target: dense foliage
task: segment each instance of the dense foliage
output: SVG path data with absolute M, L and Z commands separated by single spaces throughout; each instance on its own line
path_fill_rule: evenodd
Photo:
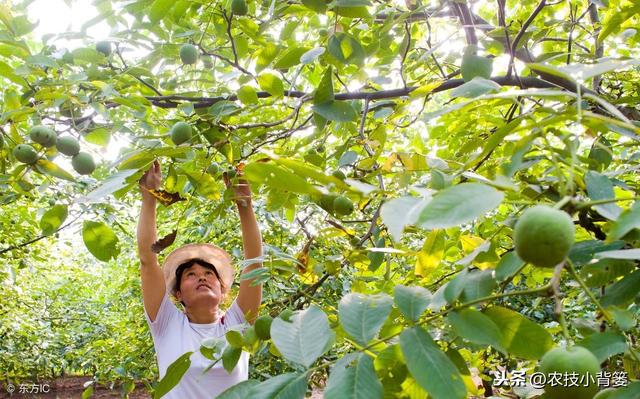
M 0 95 L 0 227 L 0 372 L 6 381 L 43 379 L 78 373 L 131 390 L 135 381 L 146 381 L 158 396 L 180 378 L 179 366 L 159 386 L 152 344 L 143 316 L 134 235 L 139 202 L 137 180 L 156 158 L 162 163 L 165 193 L 158 213 L 160 237 L 177 232 L 175 244 L 207 240 L 231 251 L 242 266 L 239 224 L 221 174 L 241 172 L 252 186 L 265 245 L 264 266 L 251 274 L 265 284 L 264 313 L 273 315 L 269 340 L 258 339 L 253 328 L 226 338 L 235 344 L 222 351 L 224 339 L 204 342 L 202 352 L 232 368 L 240 347 L 251 352 L 251 380 L 236 387 L 227 397 L 301 398 L 313 386 L 322 386 L 327 398 L 432 397 L 436 399 L 508 395 L 528 398 L 543 393 L 534 387 L 496 387 L 494 372 L 524 370 L 531 376 L 543 355 L 556 346 L 580 345 L 590 350 L 610 376 L 626 374 L 628 386 L 616 390 L 612 398 L 639 397 L 640 359 L 637 323 L 640 316 L 640 209 L 638 181 L 640 124 L 640 6 L 634 0 L 483 1 L 249 0 L 94 0 L 98 14 L 78 31 L 33 38 L 34 23 L 25 11 L 30 1 L 0 2 Z M 514 253 L 514 225 L 522 211 L 541 203 L 566 212 L 575 224 L 575 242 L 566 261 L 553 268 L 528 265 Z M 89 37 L 87 28 L 105 22 L 113 29 L 109 37 Z

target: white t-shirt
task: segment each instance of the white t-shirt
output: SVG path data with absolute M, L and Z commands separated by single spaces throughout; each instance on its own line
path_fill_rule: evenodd
M 206 338 L 215 338 L 222 337 L 232 326 L 245 323 L 245 317 L 235 300 L 225 314 L 214 323 L 206 324 L 191 323 L 183 312 L 176 308 L 166 293 L 157 314 L 156 318 L 152 323 L 145 309 L 145 316 L 151 331 L 157 356 L 160 378 L 164 377 L 167 369 L 175 360 L 188 351 L 192 351 L 190 368 L 175 387 L 162 398 L 171 399 L 208 398 L 213 398 L 231 386 L 248 378 L 248 366 L 249 354 L 243 351 L 237 364 L 232 373 L 227 373 L 220 361 L 214 366 L 203 374 L 203 372 L 213 361 L 206 358 L 199 352 L 201 341 Z

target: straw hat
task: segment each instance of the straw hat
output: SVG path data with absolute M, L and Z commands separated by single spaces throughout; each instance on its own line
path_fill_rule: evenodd
M 176 290 L 176 270 L 178 266 L 192 259 L 201 259 L 215 266 L 221 279 L 227 290 L 229 290 L 234 280 L 235 272 L 230 255 L 222 249 L 212 244 L 200 243 L 188 244 L 178 248 L 173 251 L 166 257 L 162 268 L 164 273 L 166 286 L 169 292 L 175 296 Z

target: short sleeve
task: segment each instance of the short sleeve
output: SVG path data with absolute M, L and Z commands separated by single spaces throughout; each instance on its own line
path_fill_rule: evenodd
M 171 325 L 180 324 L 180 317 L 184 317 L 183 313 L 179 311 L 169 298 L 168 293 L 165 293 L 156 317 L 152 322 L 145 308 L 145 317 L 150 328 L 152 335 L 159 337 L 163 335 L 167 331 L 172 329 Z
M 224 316 L 224 323 L 226 327 L 230 327 L 235 325 L 247 323 L 244 314 L 238 304 L 236 300 L 234 300 L 230 307 L 226 312 Z

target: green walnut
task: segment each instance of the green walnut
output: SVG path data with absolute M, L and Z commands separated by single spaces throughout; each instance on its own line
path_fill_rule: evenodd
M 180 49 L 180 58 L 183 64 L 194 64 L 197 62 L 199 53 L 197 47 L 191 44 L 183 44 Z
M 337 215 L 342 216 L 346 216 L 354 212 L 354 204 L 347 197 L 343 196 L 339 196 L 334 199 L 333 206 L 334 211 Z
M 54 130 L 45 126 L 39 125 L 33 127 L 29 132 L 29 136 L 31 140 L 45 147 L 50 147 L 56 144 L 56 140 L 57 136 Z
M 59 152 L 65 155 L 69 156 L 73 156 L 77 155 L 80 151 L 80 145 L 78 141 L 73 136 L 69 136 L 58 137 L 56 143 L 56 147 Z
M 322 195 L 318 202 L 318 205 L 327 212 L 331 214 L 335 213 L 334 212 L 334 202 L 338 195 L 334 194 L 325 194 L 323 195 Z
M 237 175 L 237 170 L 234 168 L 228 168 L 230 169 L 226 170 L 226 176 L 230 179 L 232 179 L 236 177 Z
M 171 138 L 175 145 L 179 145 L 192 139 L 192 127 L 187 123 L 181 121 L 174 124 L 171 130 Z
M 210 69 L 213 68 L 213 64 L 214 65 L 211 57 L 210 56 L 206 56 L 202 58 L 203 65 L 206 69 Z
M 82 112 L 81 109 L 69 101 L 65 101 L 64 103 L 60 105 L 59 110 L 60 114 L 63 116 L 70 118 L 76 118 L 82 116 Z
M 514 240 L 516 252 L 521 259 L 536 266 L 551 268 L 556 266 L 566 258 L 574 242 L 575 228 L 571 216 L 564 212 L 545 205 L 537 205 L 526 210 L 516 223 L 514 233 Z
M 207 173 L 213 176 L 214 176 L 218 175 L 220 171 L 220 167 L 217 163 L 213 162 L 207 167 Z
M 34 148 L 30 145 L 26 144 L 18 144 L 13 150 L 13 154 L 16 159 L 20 162 L 27 164 L 31 164 L 35 163 L 38 159 L 38 155 Z
M 95 170 L 96 166 L 92 156 L 85 152 L 80 152 L 72 157 L 72 166 L 77 173 L 84 175 L 89 175 Z
M 552 349 L 543 356 L 540 362 L 540 371 L 546 375 L 547 377 L 553 373 L 558 373 L 561 375 L 578 375 L 577 380 L 582 382 L 575 385 L 563 384 L 549 384 L 545 386 L 545 397 L 552 399 L 592 399 L 598 390 L 598 385 L 591 381 L 600 371 L 600 363 L 593 353 L 582 347 L 577 346 L 566 349 L 562 348 Z
M 493 60 L 476 54 L 475 53 L 475 46 L 470 46 L 465 49 L 462 59 L 461 70 L 461 74 L 464 80 L 465 81 L 469 81 L 476 77 L 481 77 L 487 79 L 491 78 Z
M 111 43 L 107 41 L 100 41 L 96 43 L 96 50 L 106 56 L 108 56 L 112 53 Z
M 248 12 L 248 8 L 245 0 L 232 0 L 231 7 L 232 12 L 236 15 L 243 16 L 247 14 Z
M 270 334 L 270 330 L 273 319 L 270 315 L 263 315 L 256 319 L 254 326 L 257 336 L 262 340 L 266 340 L 270 339 L 271 335 Z

